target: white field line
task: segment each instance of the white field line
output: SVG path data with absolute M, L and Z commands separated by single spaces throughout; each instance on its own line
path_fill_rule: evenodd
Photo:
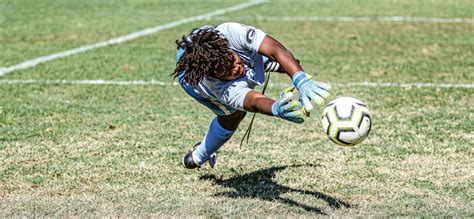
M 121 36 L 104 41 L 102 41 L 92 44 L 83 46 L 73 49 L 45 56 L 38 57 L 12 66 L 0 68 L 0 76 L 13 72 L 17 70 L 24 69 L 36 66 L 38 64 L 65 57 L 95 49 L 125 42 L 156 33 L 160 31 L 172 28 L 181 25 L 197 21 L 209 19 L 214 16 L 221 15 L 226 13 L 235 11 L 250 7 L 254 5 L 260 4 L 266 2 L 266 0 L 250 0 L 249 2 L 238 4 L 227 8 L 216 10 L 215 11 L 200 15 L 186 18 L 175 21 L 165 24 L 156 26 Z
M 317 21 L 328 22 L 370 22 L 374 21 L 385 22 L 397 22 L 420 23 L 474 23 L 474 19 L 470 18 L 447 18 L 425 17 L 396 16 L 384 17 L 375 17 L 363 16 L 359 17 L 341 16 L 282 16 L 278 17 L 274 16 L 260 16 L 234 17 L 230 17 L 218 16 L 209 19 L 222 21 L 237 20 L 248 20 L 275 21 L 312 21 L 319 22 Z
M 165 82 L 154 80 L 145 81 L 145 80 L 122 81 L 112 80 L 38 80 L 34 79 L 24 80 L 7 80 L 0 80 L 0 84 L 53 84 L 62 85 L 66 84 L 73 85 L 111 85 L 134 86 L 152 85 L 153 86 L 179 86 L 178 82 Z M 385 87 L 392 88 L 457 88 L 472 89 L 474 88 L 474 84 L 454 83 L 424 83 L 420 82 L 408 83 L 375 82 L 370 82 L 364 81 L 366 82 L 340 83 L 329 83 L 333 86 L 338 87 L 374 87 L 381 88 Z M 289 83 L 269 83 L 269 87 L 285 88 L 289 86 Z

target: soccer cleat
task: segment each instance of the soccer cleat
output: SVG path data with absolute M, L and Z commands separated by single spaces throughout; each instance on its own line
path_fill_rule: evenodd
M 264 64 L 264 72 L 273 72 L 286 73 L 286 72 L 280 64 L 276 61 L 267 60 Z M 301 62 L 299 60 L 295 60 L 299 63 Z
M 264 63 L 264 71 L 267 72 L 278 72 L 283 73 L 285 72 L 282 67 L 278 62 L 274 61 L 272 61 L 268 60 L 268 61 Z
M 198 168 L 200 167 L 194 160 L 192 154 L 193 151 L 189 151 L 183 158 L 182 162 L 185 168 L 190 169 Z
M 200 144 L 202 142 L 198 142 L 198 143 L 194 145 L 192 149 L 184 156 L 182 162 L 185 168 L 190 169 L 200 168 L 201 166 L 194 159 L 192 154 Z M 209 156 L 209 164 L 211 168 L 214 168 L 216 164 L 217 160 L 217 155 L 218 154 L 214 153 Z
M 210 155 L 209 160 L 209 164 L 211 168 L 214 168 L 217 162 L 217 155 L 218 154 L 214 153 Z

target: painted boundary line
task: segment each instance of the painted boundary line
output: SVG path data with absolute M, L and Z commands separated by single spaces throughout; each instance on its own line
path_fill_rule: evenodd
M 0 84 L 43 84 L 72 85 L 110 85 L 133 86 L 142 86 L 146 85 L 159 86 L 165 87 L 166 86 L 179 86 L 178 82 L 165 82 L 154 80 L 145 81 L 145 80 L 122 81 L 114 80 L 40 80 L 30 79 L 28 80 L 0 80 Z M 392 88 L 457 88 L 472 89 L 474 88 L 474 84 L 450 83 L 424 83 L 420 82 L 410 83 L 401 83 L 379 82 L 370 82 L 364 81 L 366 82 L 342 83 L 329 83 L 333 86 L 338 87 L 374 87 L 381 88 L 385 87 Z M 289 83 L 268 83 L 270 87 L 284 88 L 290 85 Z
M 222 21 L 237 20 L 249 20 L 254 19 L 262 21 L 295 21 L 334 22 L 370 22 L 374 21 L 385 22 L 397 22 L 420 23 L 474 23 L 474 19 L 470 18 L 446 18 L 424 17 L 397 16 L 381 17 L 375 17 L 363 16 L 359 17 L 345 16 L 286 16 L 278 17 L 272 16 L 238 17 L 231 17 L 217 16 L 209 19 Z
M 216 10 L 215 11 L 200 15 L 186 18 L 168 23 L 163 25 L 160 25 L 145 29 L 125 35 L 110 39 L 105 41 L 101 41 L 96 43 L 57 53 L 28 60 L 18 64 L 12 66 L 0 68 L 0 76 L 2 76 L 20 69 L 24 69 L 36 66 L 38 64 L 65 57 L 84 52 L 98 48 L 104 47 L 129 41 L 134 40 L 134 39 L 152 34 L 184 24 L 202 20 L 210 19 L 211 17 L 223 14 L 230 12 L 239 10 L 259 4 L 267 2 L 267 0 L 250 0 L 249 2 L 238 4 L 227 8 Z

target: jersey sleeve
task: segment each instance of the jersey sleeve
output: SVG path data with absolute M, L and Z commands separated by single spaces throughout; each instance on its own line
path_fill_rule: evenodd
M 201 90 L 205 91 L 207 98 L 214 99 L 220 103 L 228 108 L 231 108 L 244 111 L 243 107 L 245 98 L 249 91 L 254 90 L 252 89 L 256 86 L 245 77 L 230 81 L 224 81 L 210 77 L 205 77 L 202 82 L 200 82 L 203 88 Z
M 239 110 L 244 111 L 244 106 L 243 108 L 245 98 L 249 91 L 254 90 L 249 86 L 249 82 L 245 80 L 235 80 L 224 90 L 221 97 L 223 102 L 227 105 L 235 109 Z
M 266 33 L 259 29 L 252 26 L 231 22 L 227 22 L 229 23 L 224 23 L 218 26 L 216 29 L 222 32 L 226 37 L 228 39 L 231 46 L 238 50 L 247 50 L 252 52 L 257 53 L 260 46 L 263 40 L 266 35 Z

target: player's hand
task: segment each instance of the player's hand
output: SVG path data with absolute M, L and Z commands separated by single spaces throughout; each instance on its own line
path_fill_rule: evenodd
M 313 107 L 312 102 L 314 102 L 319 105 L 321 105 L 324 103 L 324 99 L 330 95 L 328 91 L 331 87 L 327 83 L 317 82 L 311 79 L 311 76 L 302 71 L 300 71 L 292 76 L 294 86 L 297 88 L 299 97 L 298 98 L 304 108 L 305 112 L 311 111 Z
M 301 108 L 299 101 L 296 100 L 292 100 L 294 87 L 292 86 L 283 91 L 280 95 L 279 99 L 272 105 L 272 111 L 273 115 L 292 122 L 299 123 L 303 123 L 304 121 L 304 117 L 303 119 L 304 114 L 302 109 Z

